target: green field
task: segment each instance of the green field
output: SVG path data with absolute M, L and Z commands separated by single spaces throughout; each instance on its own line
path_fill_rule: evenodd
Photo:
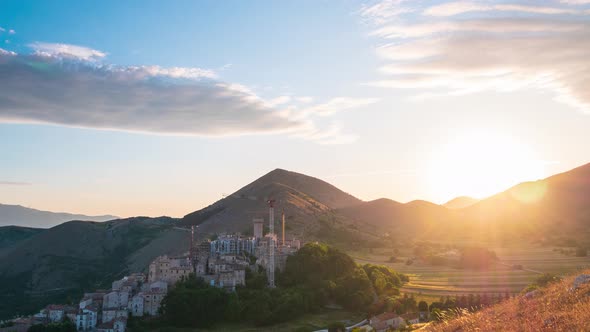
M 412 257 L 411 250 L 399 250 L 398 255 L 399 263 L 388 263 L 389 258 L 392 254 L 392 249 L 374 249 L 370 252 L 359 252 L 351 253 L 358 263 L 368 263 L 388 265 L 398 271 L 410 275 L 410 281 L 401 289 L 407 293 L 413 293 L 420 300 L 431 302 L 437 300 L 442 296 L 456 296 L 487 293 L 494 294 L 517 293 L 534 281 L 537 276 L 543 273 L 551 273 L 559 275 L 566 275 L 590 267 L 590 258 L 569 256 L 553 251 L 553 247 L 521 246 L 523 247 L 488 247 L 496 253 L 500 261 L 486 271 L 465 270 L 442 266 L 434 266 L 415 260 L 412 265 L 405 265 L 406 258 Z M 514 269 L 513 265 L 521 265 L 523 269 Z

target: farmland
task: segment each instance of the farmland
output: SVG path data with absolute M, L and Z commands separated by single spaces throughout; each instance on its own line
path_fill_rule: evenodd
M 461 269 L 445 266 L 434 266 L 416 259 L 410 266 L 405 263 L 407 259 L 413 257 L 410 249 L 398 249 L 397 262 L 393 263 L 388 262 L 392 254 L 392 249 L 373 249 L 371 253 L 366 251 L 351 253 L 358 263 L 370 263 L 387 265 L 398 271 L 410 276 L 410 282 L 405 285 L 401 291 L 414 294 L 419 300 L 430 302 L 438 299 L 442 296 L 457 296 L 482 293 L 493 294 L 517 293 L 534 281 L 536 277 L 543 273 L 552 273 L 558 275 L 564 275 L 590 267 L 590 258 L 584 257 L 567 256 L 555 251 L 553 247 L 525 246 L 517 247 L 488 247 L 497 254 L 499 261 L 487 270 L 477 270 Z

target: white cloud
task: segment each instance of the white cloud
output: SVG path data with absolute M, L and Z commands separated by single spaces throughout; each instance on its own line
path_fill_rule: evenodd
M 35 42 L 29 45 L 30 47 L 34 49 L 36 54 L 40 56 L 63 58 L 73 58 L 87 61 L 94 60 L 98 60 L 105 57 L 107 54 L 103 52 L 82 46 L 68 44 Z
M 454 1 L 437 5 L 427 8 L 423 11 L 423 15 L 436 16 L 451 16 L 473 12 L 493 11 L 516 12 L 520 12 L 536 14 L 545 14 L 549 15 L 556 14 L 582 14 L 582 12 L 572 9 L 567 8 L 534 6 L 517 4 L 495 4 L 495 5 L 469 1 Z
M 371 35 L 382 38 L 383 44 L 376 48 L 377 55 L 385 62 L 379 71 L 385 76 L 367 85 L 399 89 L 413 89 L 420 98 L 435 96 L 452 96 L 488 90 L 509 91 L 526 88 L 545 89 L 554 91 L 556 99 L 590 112 L 590 68 L 587 63 L 590 58 L 590 17 L 581 13 L 574 20 L 546 14 L 571 14 L 569 9 L 561 7 L 536 7 L 517 4 L 491 5 L 473 2 L 451 2 L 424 9 L 424 13 L 435 15 L 415 23 L 390 23 L 374 30 Z M 452 17 L 458 13 L 472 12 L 468 19 Z M 514 12 L 528 12 L 526 18 Z M 485 14 L 479 15 L 475 12 L 486 10 Z M 443 22 L 435 16 L 445 16 Z
M 410 13 L 414 11 L 412 8 L 401 5 L 408 0 L 385 0 L 383 1 L 379 1 L 370 5 L 365 5 L 361 8 L 360 12 L 361 16 L 370 21 L 377 24 L 381 24 L 396 18 L 403 14 Z
M 573 5 L 579 5 L 590 4 L 590 0 L 560 0 L 561 3 Z
M 300 101 L 288 95 L 264 100 L 251 89 L 244 85 L 219 81 L 214 71 L 198 68 L 192 68 L 148 66 L 117 66 L 103 63 L 106 53 L 81 46 L 62 44 L 34 43 L 34 54 L 20 54 L 0 48 L 0 122 L 55 124 L 76 127 L 177 135 L 218 136 L 283 133 L 324 144 L 346 143 L 352 141 L 352 136 L 343 134 L 339 128 L 333 127 L 323 131 L 311 118 L 311 114 L 295 105 Z M 322 104 L 308 106 L 323 116 L 340 109 L 347 109 L 367 104 L 364 99 L 346 98 L 337 98 Z
M 0 49 L 0 56 L 15 56 L 18 54 L 12 51 L 5 50 L 1 48 Z
M 0 28 L 0 32 L 4 32 L 7 30 L 5 28 L 1 27 Z
M 376 103 L 380 99 L 374 98 L 360 98 L 338 97 L 339 98 L 334 98 L 324 103 L 314 105 L 304 109 L 299 115 L 305 117 L 312 115 L 319 116 L 329 116 L 341 111 L 365 106 Z
M 9 34 L 15 34 L 16 33 L 15 30 L 11 29 L 9 30 Z

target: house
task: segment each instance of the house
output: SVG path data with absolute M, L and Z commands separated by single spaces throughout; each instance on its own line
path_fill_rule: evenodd
M 113 332 L 125 332 L 127 324 L 127 318 L 125 317 L 118 317 L 120 318 L 116 318 L 113 324 Z
M 51 304 L 46 307 L 47 313 L 47 318 L 48 318 L 50 322 L 60 322 L 64 319 L 65 315 L 66 307 L 65 305 L 61 305 Z
M 189 257 L 169 257 L 165 255 L 156 258 L 155 260 L 150 263 L 149 267 L 148 282 L 163 281 L 167 282 L 169 285 L 173 285 L 181 279 L 187 277 L 193 270 L 191 262 Z
M 115 309 L 103 309 L 102 314 L 102 323 L 107 323 L 113 321 L 117 318 L 122 317 L 127 318 L 129 313 L 127 309 L 125 308 L 119 308 Z
M 143 293 L 144 300 L 144 304 L 143 306 L 144 310 L 144 314 L 155 316 L 158 315 L 161 302 L 168 292 L 164 289 L 153 288 L 153 289 Z
M 110 322 L 100 324 L 96 329 L 96 332 L 114 332 L 114 321 L 110 321 Z
M 396 329 L 401 328 L 406 326 L 405 320 L 400 316 L 393 312 L 386 312 L 379 315 L 373 317 L 369 320 L 369 324 L 374 328 L 376 332 L 384 332 L 391 328 Z
M 405 321 L 407 324 L 418 324 L 420 321 L 420 317 L 419 313 L 408 313 L 401 315 L 401 316 Z
M 76 316 L 75 324 L 78 331 L 92 331 L 97 325 L 98 321 L 99 309 L 97 304 L 90 304 L 79 310 Z
M 132 297 L 131 301 L 129 303 L 129 310 L 132 316 L 136 317 L 140 317 L 143 316 L 144 312 L 144 296 L 141 292 Z
M 129 292 L 125 291 L 113 291 L 104 295 L 103 300 L 103 309 L 109 309 L 127 307 L 129 298 Z

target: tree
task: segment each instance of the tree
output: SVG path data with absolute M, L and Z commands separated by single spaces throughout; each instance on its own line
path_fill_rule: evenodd
M 330 323 L 328 327 L 328 332 L 344 332 L 346 331 L 346 327 L 344 323 L 340 322 L 332 322 L 334 323 Z
M 421 312 L 427 312 L 428 310 L 428 306 L 427 302 L 426 302 L 422 300 L 418 304 L 418 310 Z

